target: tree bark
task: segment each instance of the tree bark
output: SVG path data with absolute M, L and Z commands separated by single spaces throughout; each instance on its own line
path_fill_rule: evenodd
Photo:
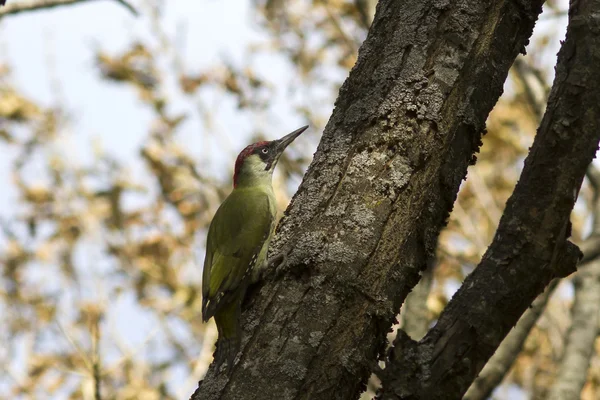
M 575 292 L 575 301 L 571 310 L 572 324 L 566 339 L 566 343 L 558 374 L 551 389 L 549 397 L 552 400 L 567 398 L 578 398 L 586 382 L 591 358 L 594 353 L 594 347 L 596 338 L 600 332 L 600 261 L 597 254 L 597 244 L 594 243 L 600 235 L 600 170 L 591 164 L 586 171 L 586 175 L 593 190 L 593 201 L 591 205 L 593 217 L 592 231 L 589 238 L 581 245 L 585 255 L 580 263 L 580 270 L 585 262 L 586 269 L 578 272 L 578 275 L 574 278 Z
M 543 312 L 552 294 L 560 281 L 556 278 L 548 287 L 533 303 L 531 307 L 525 312 L 516 325 L 505 338 L 494 354 L 486 364 L 479 375 L 468 389 L 462 400 L 484 400 L 490 398 L 494 389 L 501 383 L 504 377 L 508 372 L 519 354 L 530 332 Z
M 597 27 L 597 16 L 600 12 L 600 0 L 571 1 L 567 38 L 559 53 L 556 76 L 546 112 L 516 188 L 508 203 L 493 242 L 477 268 L 467 279 L 441 315 L 437 324 L 419 344 L 400 334 L 395 341 L 394 361 L 381 375 L 385 399 L 453 399 L 460 398 L 520 316 L 553 278 L 565 276 L 572 272 L 581 253 L 575 246 L 566 240 L 570 230 L 569 216 L 588 165 L 594 157 L 600 137 L 600 85 L 595 68 L 600 62 L 600 32 Z
M 587 374 L 591 358 L 594 353 L 594 343 L 599 332 L 600 302 L 600 261 L 595 261 L 574 279 L 575 287 L 575 301 L 572 308 L 572 322 L 567 336 L 566 343 L 558 374 L 550 391 L 549 400 L 575 399 L 580 398 L 580 394 L 587 380 Z
M 527 43 L 543 1 L 487 0 L 444 0 L 410 1 L 381 0 L 366 41 L 360 48 L 358 60 L 344 85 L 313 161 L 280 226 L 271 249 L 286 256 L 278 275 L 265 282 L 251 297 L 243 314 L 244 338 L 242 355 L 229 377 L 211 368 L 191 398 L 195 400 L 224 399 L 356 399 L 386 346 L 386 335 L 405 297 L 419 279 L 419 273 L 433 256 L 439 231 L 444 226 L 463 178 L 479 147 L 487 116 L 500 95 L 511 63 Z

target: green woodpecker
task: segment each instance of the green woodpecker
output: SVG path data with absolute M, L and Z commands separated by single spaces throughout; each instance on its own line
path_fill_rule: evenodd
M 233 180 L 233 190 L 218 209 L 209 227 L 203 273 L 202 292 L 202 317 L 205 322 L 214 316 L 219 334 L 215 356 L 216 370 L 226 359 L 229 372 L 240 348 L 241 338 L 240 318 L 242 302 L 248 285 L 257 281 L 264 265 L 270 240 L 274 230 L 276 211 L 276 203 L 272 183 L 273 170 L 286 147 L 309 126 L 304 126 L 277 140 L 254 143 L 242 150 L 236 159 Z

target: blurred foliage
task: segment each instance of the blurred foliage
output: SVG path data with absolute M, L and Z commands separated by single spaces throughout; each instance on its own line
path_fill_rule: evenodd
M 301 92 L 292 102 L 296 113 L 311 124 L 313 131 L 321 131 L 329 115 L 340 84 L 355 61 L 360 43 L 364 40 L 375 9 L 375 0 L 296 1 L 252 0 L 252 11 L 266 39 L 248 44 L 248 59 L 266 55 L 285 60 L 289 76 L 288 86 L 276 88 L 265 63 L 240 65 L 225 59 L 205 69 L 187 64 L 162 24 L 163 1 L 148 0 L 140 6 L 141 18 L 150 20 L 155 37 L 145 41 L 132 37 L 128 48 L 121 52 L 97 48 L 93 67 L 104 82 L 132 88 L 153 117 L 134 159 L 122 160 L 96 144 L 93 159 L 75 163 L 69 153 L 70 113 L 58 104 L 46 107 L 25 95 L 11 81 L 11 64 L 0 66 L 0 151 L 15 154 L 10 171 L 2 171 L 19 194 L 15 208 L 2 211 L 0 223 L 0 305 L 1 311 L 0 398 L 95 398 L 98 389 L 106 399 L 180 399 L 189 396 L 211 359 L 216 332 L 212 323 L 201 324 L 199 284 L 204 236 L 213 214 L 231 186 L 201 160 L 196 160 L 179 136 L 181 124 L 188 119 L 198 120 L 211 131 L 211 108 L 202 102 L 202 93 L 216 88 L 246 113 L 273 113 L 271 103 L 278 89 L 290 94 Z M 493 236 L 505 203 L 513 189 L 541 116 L 530 86 L 516 67 L 512 69 L 506 92 L 491 115 L 477 164 L 470 168 L 447 227 L 441 237 L 434 277 L 426 306 L 430 321 L 435 321 L 454 290 L 478 262 Z M 572 297 L 559 290 L 528 340 L 506 381 L 540 400 L 551 386 L 569 323 L 568 307 Z M 559 39 L 564 33 L 566 1 L 548 1 L 542 18 L 543 32 L 537 32 L 528 49 L 530 55 L 519 59 L 520 65 L 535 73 L 544 98 L 549 85 Z M 282 210 L 292 194 L 285 183 L 290 176 L 298 180 L 307 165 L 314 147 L 281 160 L 275 186 Z M 591 188 L 585 184 L 573 219 L 575 240 L 583 239 L 591 216 Z M 591 366 L 584 399 L 600 397 L 600 345 Z M 173 96 L 167 96 L 166 82 L 176 82 L 177 95 L 194 106 L 195 113 L 174 113 Z M 128 313 L 144 314 L 147 324 L 127 328 L 133 337 L 124 337 L 114 323 L 128 323 Z M 364 398 L 370 398 L 377 384 L 373 379 Z M 144 170 L 142 178 L 130 172 L 133 167 Z M 497 398 L 506 398 L 500 388 Z

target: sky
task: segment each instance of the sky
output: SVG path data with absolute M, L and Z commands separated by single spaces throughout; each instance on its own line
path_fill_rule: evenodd
M 145 42 L 151 42 L 150 25 L 147 18 L 136 18 L 114 0 L 84 2 L 78 5 L 19 15 L 5 20 L 0 28 L 4 39 L 0 56 L 11 64 L 15 82 L 25 93 L 48 104 L 57 99 L 71 111 L 73 130 L 78 136 L 73 139 L 78 151 L 85 150 L 91 137 L 100 137 L 103 144 L 121 157 L 125 158 L 135 152 L 150 122 L 151 114 L 143 108 L 135 90 L 118 85 L 109 85 L 99 80 L 99 72 L 94 66 L 94 50 L 99 48 L 111 54 L 116 54 L 125 49 L 134 36 Z M 213 64 L 223 55 L 239 62 L 247 42 L 259 36 L 250 23 L 248 1 L 237 1 L 232 8 L 233 1 L 200 1 L 170 0 L 164 14 L 165 26 L 174 33 L 179 27 L 185 27 L 184 53 L 187 63 L 197 68 L 206 67 Z M 146 8 L 140 7 L 140 12 L 144 12 Z
M 136 157 L 153 120 L 153 114 L 141 100 L 133 87 L 101 81 L 99 69 L 95 67 L 95 52 L 99 49 L 111 55 L 120 54 L 136 39 L 151 47 L 162 46 L 156 41 L 155 28 L 148 17 L 136 18 L 114 0 L 84 2 L 76 5 L 23 14 L 3 19 L 0 25 L 0 62 L 11 66 L 11 80 L 23 94 L 44 105 L 60 104 L 68 113 L 69 129 L 57 145 L 61 153 L 67 154 L 71 163 L 87 164 L 93 157 L 94 146 L 98 146 L 123 162 L 136 180 L 146 179 L 143 163 L 127 161 Z M 198 167 L 216 179 L 228 180 L 235 156 L 250 140 L 250 135 L 258 129 L 274 139 L 305 124 L 293 111 L 284 89 L 290 70 L 282 57 L 263 55 L 252 60 L 259 70 L 268 70 L 268 81 L 274 83 L 275 106 L 267 112 L 251 114 L 237 109 L 235 101 L 209 89 L 201 93 L 199 98 L 212 112 L 213 126 L 207 127 L 199 120 L 195 103 L 182 97 L 172 74 L 166 76 L 174 81 L 160 82 L 161 90 L 173 107 L 172 113 L 186 113 L 195 117 L 186 119 L 178 129 L 178 142 L 186 147 L 198 162 Z M 174 38 L 187 73 L 197 73 L 224 60 L 243 67 L 248 60 L 247 48 L 250 43 L 264 42 L 267 37 L 253 20 L 249 0 L 204 0 L 198 1 L 170 0 L 164 2 L 161 20 L 167 36 Z M 5 151 L 0 158 L 0 182 L 4 188 L 4 196 L 0 196 L 0 218 L 5 216 L 19 203 L 11 183 L 10 164 L 15 155 Z M 143 15 L 152 11 L 140 1 L 133 3 Z M 34 168 L 30 168 L 30 180 L 42 179 Z M 313 138 L 311 144 L 316 146 L 316 132 L 312 132 Z
M 136 18 L 114 0 L 84 2 L 78 5 L 24 14 L 3 19 L 0 25 L 0 62 L 10 64 L 13 81 L 25 95 L 48 106 L 58 101 L 69 113 L 71 133 L 58 144 L 73 162 L 88 163 L 92 158 L 92 141 L 98 142 L 114 156 L 124 161 L 136 156 L 153 117 L 139 99 L 136 91 L 124 85 L 108 84 L 100 79 L 99 71 L 94 66 L 95 49 L 101 49 L 110 54 L 117 54 L 125 49 L 134 37 L 152 45 L 151 26 L 146 18 Z M 179 29 L 183 31 L 181 44 L 186 64 L 198 69 L 215 64 L 222 57 L 241 63 L 246 46 L 251 41 L 260 40 L 260 33 L 250 16 L 249 1 L 204 1 L 169 0 L 164 10 L 164 25 L 172 36 Z M 115 305 L 107 319 L 110 327 L 118 331 L 123 340 L 134 348 L 151 336 L 156 323 L 149 314 L 139 307 L 132 296 L 123 296 Z M 230 157 L 230 153 L 244 143 L 251 130 L 251 123 L 243 118 L 235 118 L 233 103 L 220 108 L 222 115 L 216 117 L 223 132 L 233 132 L 233 148 L 222 153 L 222 164 Z M 0 181 L 4 190 L 0 198 L 0 217 L 8 217 L 18 204 L 15 191 L 11 190 L 10 161 L 15 155 L 4 151 L 0 156 Z M 190 146 L 196 154 L 220 154 L 203 151 L 203 127 L 196 121 L 191 121 L 182 127 L 180 134 L 182 141 Z M 100 259 L 93 254 L 94 248 L 90 246 L 77 256 L 88 273 L 92 297 L 102 298 L 102 288 L 93 286 L 95 269 L 88 267 L 91 260 Z M 176 97 L 172 81 L 164 84 L 168 97 Z M 182 370 L 173 380 L 174 386 L 187 379 Z M 48 287 L 61 284 L 39 276 Z M 73 301 L 68 294 L 63 294 L 63 302 Z M 274 63 L 273 78 L 279 73 Z M 150 10 L 140 6 L 139 11 L 143 13 Z M 181 102 L 180 107 L 185 111 L 187 104 Z M 32 179 L 36 179 L 35 170 L 31 170 Z M 16 368 L 24 373 L 24 365 Z
M 153 121 L 153 116 L 132 87 L 101 81 L 99 69 L 95 67 L 95 53 L 99 49 L 111 55 L 122 53 L 136 38 L 148 46 L 161 46 L 153 33 L 155 28 L 147 17 L 136 18 L 114 0 L 84 2 L 80 4 L 3 18 L 0 23 L 0 63 L 11 67 L 11 82 L 27 97 L 46 106 L 58 103 L 68 112 L 68 131 L 56 144 L 71 163 L 83 165 L 93 160 L 93 147 L 97 144 L 128 166 L 135 179 L 146 180 L 143 164 L 137 161 L 139 149 Z M 248 142 L 252 133 L 259 129 L 269 138 L 279 137 L 306 123 L 293 113 L 286 82 L 289 78 L 289 67 L 283 58 L 265 55 L 252 59 L 258 68 L 268 66 L 268 81 L 275 84 L 275 106 L 267 112 L 250 115 L 238 110 L 234 101 L 209 90 L 201 98 L 216 114 L 211 117 L 216 122 L 209 130 L 197 117 L 186 120 L 178 130 L 178 141 L 190 151 L 201 167 L 211 168 L 207 175 L 224 180 L 229 179 L 229 163 Z M 187 73 L 197 73 L 224 60 L 243 67 L 247 61 L 247 48 L 250 43 L 264 42 L 267 36 L 253 19 L 250 0 L 169 0 L 163 2 L 162 25 L 166 35 L 175 39 Z M 116 331 L 123 341 L 132 348 L 139 348 L 156 333 L 157 320 L 139 305 L 132 295 L 124 293 L 112 306 L 106 318 L 108 327 Z M 83 292 L 91 299 L 105 300 L 106 290 L 97 283 L 104 270 L 110 269 L 99 248 L 90 245 L 78 247 L 75 253 L 76 264 L 85 276 Z M 2 146 L 0 156 L 0 183 L 3 189 L 0 199 L 0 218 L 8 218 L 19 208 L 19 201 L 11 180 L 11 161 L 16 155 Z M 65 311 L 76 299 L 69 293 L 60 292 L 61 282 L 53 277 L 48 268 L 37 268 L 30 279 L 50 291 L 59 292 Z M 161 82 L 161 89 L 172 102 L 174 113 L 185 112 L 196 115 L 194 105 L 175 89 L 177 82 Z M 175 371 L 171 384 L 176 387 L 182 382 L 193 387 L 179 387 L 178 393 L 190 392 L 198 379 L 189 380 L 185 370 Z M 142 1 L 131 0 L 141 13 L 148 15 L 151 11 Z M 26 169 L 33 182 L 43 179 L 34 167 Z M 201 267 L 195 265 L 189 279 L 200 282 Z M 121 354 L 105 354 L 106 366 Z M 25 374 L 25 364 L 15 359 L 17 371 Z M 66 324 L 70 317 L 66 311 L 59 319 Z M 158 358 L 163 356 L 158 348 L 152 356 Z M 316 145 L 317 132 L 313 132 L 312 144 Z M 185 330 L 174 328 L 177 334 L 186 334 Z

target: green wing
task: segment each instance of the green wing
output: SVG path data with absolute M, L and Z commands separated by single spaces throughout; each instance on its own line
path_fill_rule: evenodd
M 264 191 L 255 189 L 235 189 L 220 206 L 211 223 L 207 240 L 202 283 L 203 303 L 202 312 L 204 322 L 212 317 L 218 309 L 229 302 L 231 298 L 235 296 L 235 291 L 250 278 L 252 269 L 258 258 L 260 251 L 272 228 L 274 217 L 274 208 L 269 197 Z

